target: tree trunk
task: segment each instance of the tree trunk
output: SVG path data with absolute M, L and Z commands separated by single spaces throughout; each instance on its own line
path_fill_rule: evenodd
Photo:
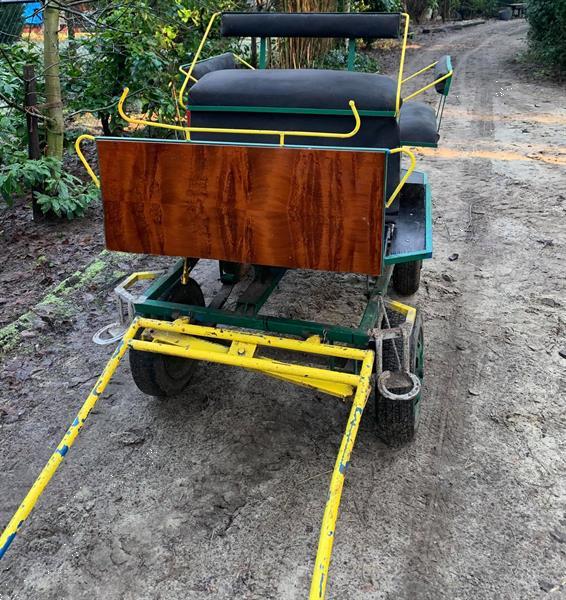
M 64 137 L 64 130 L 63 109 L 61 95 L 59 42 L 58 35 L 60 10 L 48 4 L 44 14 L 44 58 L 46 109 L 48 119 L 46 123 L 47 135 L 46 155 L 60 159 L 63 157 Z

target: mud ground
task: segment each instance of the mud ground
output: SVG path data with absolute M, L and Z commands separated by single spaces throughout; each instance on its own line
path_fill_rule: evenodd
M 552 598 L 566 597 L 565 435 L 566 361 L 558 352 L 566 349 L 565 289 L 566 229 L 566 112 L 564 89 L 536 78 L 515 60 L 525 47 L 526 24 L 515 22 L 493 22 L 463 31 L 417 39 L 409 51 L 409 70 L 416 70 L 446 52 L 453 54 L 457 75 L 444 119 L 441 149 L 420 154 L 419 166 L 429 174 L 434 196 L 435 258 L 426 264 L 421 289 L 412 301 L 424 310 L 426 331 L 426 401 L 416 442 L 405 448 L 392 451 L 376 440 L 372 406 L 364 418 L 346 482 L 327 597 L 337 599 L 466 600 Z M 204 364 L 187 394 L 164 404 L 142 395 L 132 384 L 127 366 L 118 375 L 0 567 L 0 599 L 285 599 L 306 598 L 328 481 L 349 407 L 333 399 L 254 374 Z M 0 523 L 5 524 L 65 430 L 110 352 L 89 342 L 93 331 L 114 318 L 110 289 L 118 274 L 138 265 L 135 258 L 103 257 L 109 267 L 92 273 L 85 286 L 67 285 L 66 303 L 12 331 L 15 346 L 1 357 L 0 416 Z M 286 277 L 268 307 L 271 313 L 346 323 L 352 322 L 361 309 L 364 281 L 360 277 L 297 273 Z M 196 275 L 209 296 L 218 284 L 213 266 L 205 264 Z M 23 306 L 15 317 L 34 307 Z

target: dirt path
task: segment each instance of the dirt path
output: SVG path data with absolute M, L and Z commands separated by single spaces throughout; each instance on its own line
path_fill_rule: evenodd
M 565 361 L 557 352 L 566 348 L 564 274 L 566 235 L 564 177 L 566 162 L 564 89 L 531 80 L 513 60 L 524 47 L 526 25 L 516 22 L 494 22 L 456 34 L 421 39 L 409 53 L 409 70 L 415 70 L 448 51 L 454 56 L 457 76 L 445 118 L 442 149 L 422 155 L 419 166 L 430 174 L 435 206 L 435 259 L 428 262 L 416 302 L 424 309 L 427 353 L 426 402 L 417 441 L 395 452 L 376 442 L 372 408 L 363 422 L 347 480 L 331 570 L 329 599 L 478 600 L 563 597 L 566 591 L 558 585 L 566 573 L 565 457 L 564 446 Z M 161 404 L 135 391 L 126 368 L 117 378 L 0 568 L 0 599 L 18 599 L 296 599 L 306 596 L 329 477 L 348 409 L 330 398 L 247 373 L 211 365 L 203 366 L 187 396 Z M 76 300 L 81 311 L 58 338 L 49 332 L 2 358 L 0 522 L 5 523 L 57 442 L 109 353 L 89 343 L 91 332 L 112 317 L 112 304 L 103 288 L 101 294 Z M 348 323 L 361 306 L 364 283 L 360 277 L 297 274 L 286 277 L 269 307 L 271 313 Z M 217 284 L 211 266 L 204 265 L 198 276 L 209 294 Z

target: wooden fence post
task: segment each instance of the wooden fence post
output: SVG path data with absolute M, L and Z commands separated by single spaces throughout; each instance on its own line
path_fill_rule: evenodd
M 28 159 L 37 160 L 41 158 L 38 127 L 37 106 L 36 81 L 35 70 L 34 65 L 24 65 L 25 106 L 26 110 L 26 118 L 28 138 Z M 36 190 L 32 188 L 31 192 L 33 217 L 36 220 L 43 218 L 43 214 L 37 202 L 35 194 Z

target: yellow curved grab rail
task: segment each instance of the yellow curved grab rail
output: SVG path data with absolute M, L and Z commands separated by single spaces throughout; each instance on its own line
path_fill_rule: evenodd
M 350 100 L 348 104 L 351 110 L 355 120 L 355 127 L 349 132 L 343 133 L 301 131 L 268 130 L 258 129 L 243 129 L 221 128 L 193 127 L 187 127 L 137 119 L 128 116 L 124 111 L 124 104 L 129 92 L 129 88 L 125 88 L 118 104 L 118 111 L 121 117 L 127 122 L 131 124 L 154 127 L 176 131 L 181 131 L 189 134 L 194 132 L 201 133 L 247 134 L 252 135 L 268 135 L 279 136 L 280 140 L 280 146 L 284 145 L 286 136 L 303 137 L 317 137 L 324 138 L 343 139 L 353 137 L 359 130 L 361 126 L 361 120 L 354 101 Z
M 222 12 L 218 12 L 213 14 L 208 24 L 202 39 L 196 52 L 190 67 L 187 73 L 180 90 L 178 97 L 179 105 L 186 110 L 186 105 L 184 104 L 183 97 L 186 90 L 188 84 L 191 78 L 193 70 L 199 58 L 205 43 L 213 24 L 215 20 Z
M 87 172 L 93 181 L 96 187 L 100 189 L 100 181 L 90 166 L 83 153 L 80 147 L 83 140 L 87 140 L 94 141 L 95 137 L 91 135 L 87 134 L 83 134 L 76 139 L 75 146 L 75 150 Z
M 440 77 L 434 81 L 419 89 L 403 99 L 403 103 L 413 98 L 423 92 L 431 88 L 437 84 L 453 76 L 453 70 L 450 70 L 448 73 Z M 406 79 L 410 79 L 414 76 L 412 76 Z M 415 76 L 421 72 L 414 74 Z
M 402 153 L 407 155 L 410 159 L 411 163 L 407 172 L 401 180 L 398 185 L 395 189 L 386 203 L 385 206 L 387 208 L 391 205 L 398 195 L 406 182 L 414 170 L 416 165 L 416 159 L 414 153 L 408 149 L 403 147 L 390 150 L 390 154 Z

